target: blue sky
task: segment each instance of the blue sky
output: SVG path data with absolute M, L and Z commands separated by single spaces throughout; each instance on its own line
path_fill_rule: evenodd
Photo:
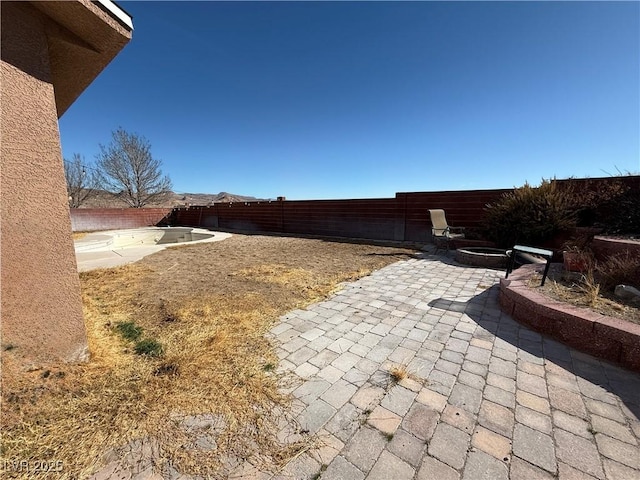
M 285 196 L 289 199 L 392 197 L 396 192 L 504 188 L 539 182 L 542 178 L 599 177 L 618 171 L 640 172 L 640 2 L 118 2 L 134 17 L 133 39 L 59 121 L 64 158 L 80 152 L 89 162 L 118 126 L 147 138 L 178 192 L 216 193 L 222 191 L 267 198 Z

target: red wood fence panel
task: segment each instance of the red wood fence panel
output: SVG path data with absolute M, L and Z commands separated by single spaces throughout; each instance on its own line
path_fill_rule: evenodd
M 479 227 L 482 223 L 486 206 L 512 190 L 508 189 L 399 193 L 393 198 L 330 200 L 276 201 L 220 203 L 209 206 L 198 206 L 170 209 L 72 209 L 72 222 L 74 231 L 125 228 L 154 225 L 160 222 L 213 229 L 286 234 L 420 242 L 429 242 L 431 227 L 428 209 L 444 209 L 449 224 L 453 226 Z M 593 189 L 605 182 L 620 180 L 631 188 L 640 189 L 640 176 L 585 179 L 557 180 L 562 185 L 575 181 L 581 188 Z

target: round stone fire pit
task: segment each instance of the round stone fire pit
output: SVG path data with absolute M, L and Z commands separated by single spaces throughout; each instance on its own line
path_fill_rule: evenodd
M 507 265 L 507 258 L 506 251 L 501 249 L 485 247 L 467 247 L 456 250 L 456 262 L 467 265 L 487 268 L 504 269 Z

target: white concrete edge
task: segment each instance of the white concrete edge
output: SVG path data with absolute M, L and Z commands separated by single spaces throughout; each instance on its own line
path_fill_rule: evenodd
M 147 256 L 163 250 L 167 248 L 184 247 L 191 245 L 221 241 L 231 237 L 231 233 L 213 231 L 205 229 L 186 227 L 179 228 L 188 228 L 194 233 L 213 235 L 205 239 L 186 242 L 159 244 L 136 245 L 114 248 L 110 246 L 110 242 L 104 239 L 105 236 L 120 234 L 124 232 L 140 232 L 156 230 L 169 227 L 145 227 L 130 229 L 114 230 L 91 233 L 81 239 L 74 242 L 77 267 L 79 272 L 102 268 L 112 268 L 137 261 Z M 92 236 L 100 238 L 92 238 Z

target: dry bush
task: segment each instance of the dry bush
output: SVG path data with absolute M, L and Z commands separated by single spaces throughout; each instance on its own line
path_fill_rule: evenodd
M 575 212 L 578 226 L 591 226 L 596 222 L 609 225 L 610 215 L 603 215 L 602 209 L 609 204 L 618 202 L 621 197 L 628 191 L 628 187 L 622 182 L 620 178 L 613 177 L 606 180 L 600 179 L 596 180 L 592 179 L 569 179 L 561 184 L 561 188 L 567 192 L 572 210 Z
M 588 305 L 592 307 L 596 306 L 598 304 L 600 297 L 600 284 L 595 280 L 594 276 L 594 272 L 593 268 L 589 268 L 585 274 L 581 276 L 581 281 L 578 287 L 579 289 L 584 295 Z
M 595 275 L 605 290 L 610 292 L 614 290 L 617 285 L 622 284 L 634 286 L 640 289 L 640 258 L 627 251 L 620 254 L 610 256 L 606 260 L 597 262 Z
M 640 234 L 640 189 L 630 189 L 602 205 L 598 212 L 599 221 L 605 226 L 605 232 L 613 234 Z
M 517 243 L 539 245 L 551 239 L 557 233 L 574 227 L 576 223 L 576 218 L 572 203 L 571 195 L 566 189 L 560 188 L 555 181 L 544 180 L 537 188 L 527 184 L 502 195 L 497 201 L 486 206 L 484 224 L 489 239 L 493 241 L 499 246 L 510 247 Z

